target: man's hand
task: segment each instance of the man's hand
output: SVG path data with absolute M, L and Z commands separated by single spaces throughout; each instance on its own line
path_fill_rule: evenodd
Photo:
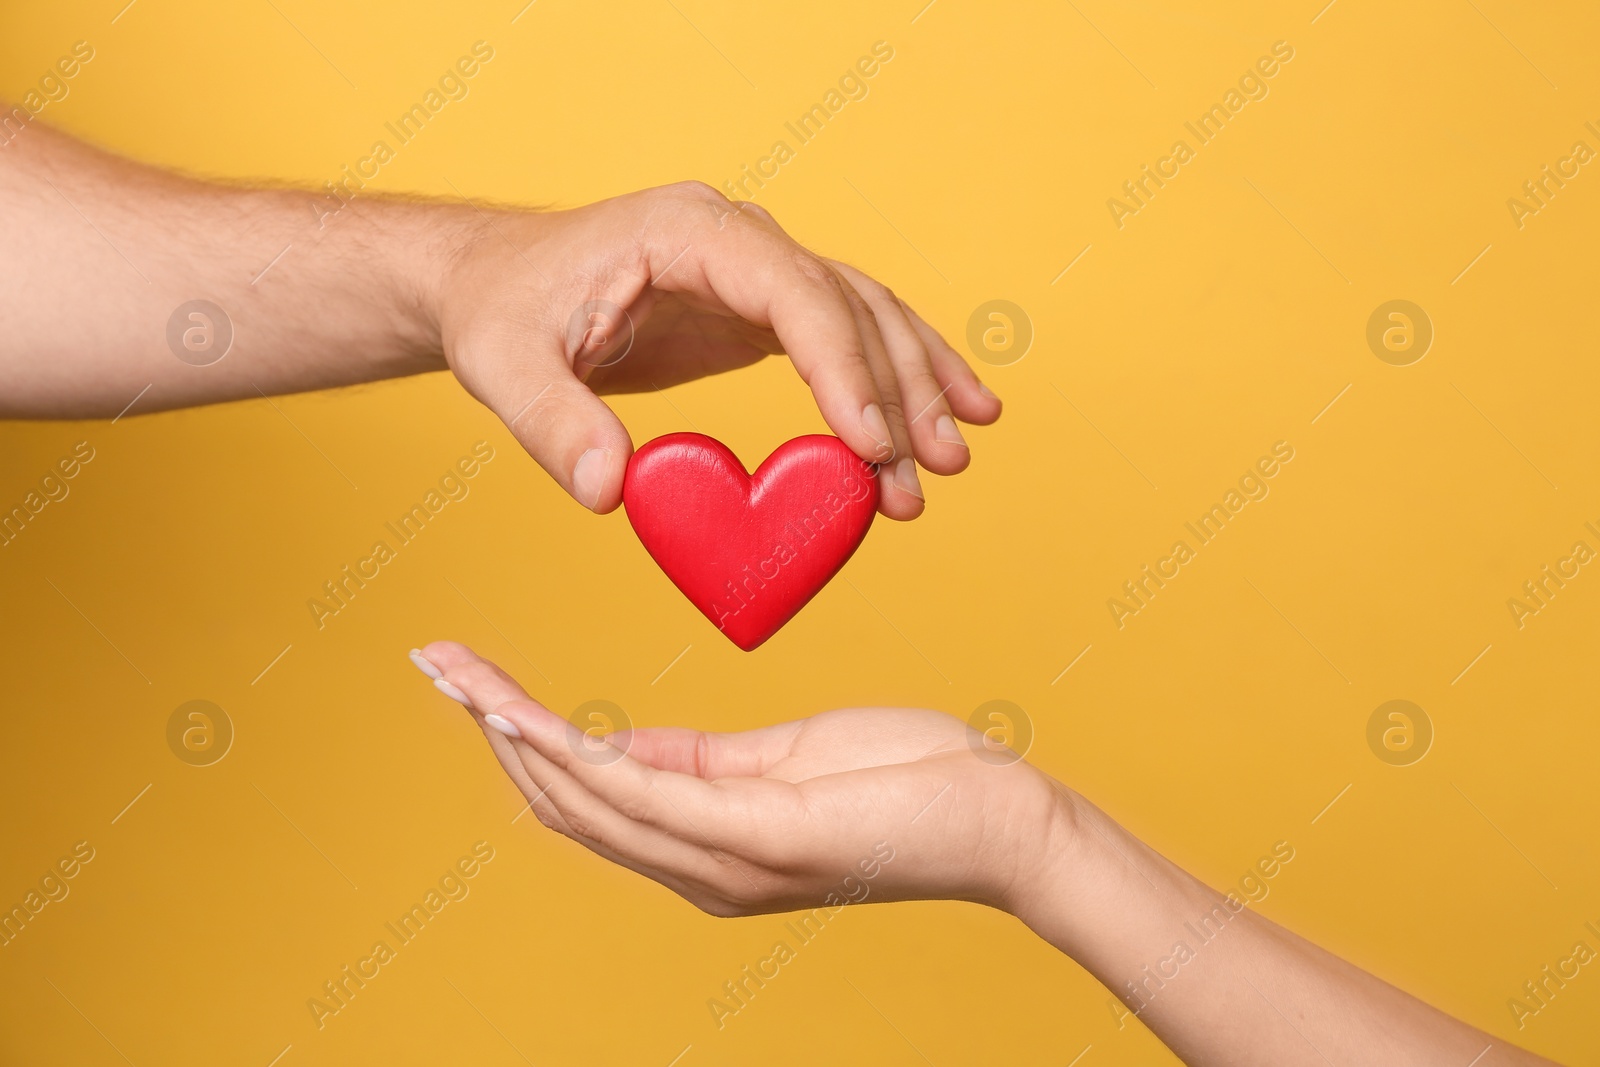
M 465 387 L 500 416 L 547 472 L 585 506 L 604 513 L 620 504 L 625 465 L 633 448 L 628 433 L 596 393 L 646 391 L 749 365 L 769 353 L 786 353 L 811 390 L 829 427 L 862 458 L 881 465 L 881 512 L 894 519 L 912 519 L 924 509 L 917 464 L 943 476 L 960 472 L 970 457 L 955 420 L 986 424 L 998 418 L 1001 405 L 945 340 L 882 284 L 849 266 L 817 257 L 790 238 L 765 210 L 751 203 L 732 203 L 706 184 L 687 182 L 550 214 L 486 212 L 470 220 L 466 245 L 452 258 L 438 291 L 438 322 L 445 355 Z
M 785 352 L 811 388 L 828 426 L 864 459 L 881 465 L 881 511 L 892 518 L 911 519 L 924 508 L 916 467 L 953 475 L 969 462 L 956 420 L 992 423 L 1002 407 L 947 343 L 887 289 L 853 268 L 815 256 L 788 237 L 761 207 L 731 203 L 708 186 L 693 182 L 632 194 L 572 210 L 539 212 L 385 198 L 347 190 L 337 212 L 311 191 L 223 186 L 187 179 L 109 155 L 34 122 L 0 156 L 0 288 L 7 294 L 0 343 L 0 417 L 108 417 L 217 401 L 340 386 L 450 367 L 471 392 L 501 417 L 536 460 L 585 506 L 603 512 L 616 508 L 632 441 L 597 393 L 660 389 Z

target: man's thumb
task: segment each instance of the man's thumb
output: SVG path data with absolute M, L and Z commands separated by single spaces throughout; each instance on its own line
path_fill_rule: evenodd
M 613 411 L 574 375 L 565 360 L 540 361 L 536 373 L 520 373 L 503 387 L 500 402 L 492 405 L 530 455 L 581 504 L 598 513 L 608 513 L 621 503 L 623 478 L 632 449 L 631 438 Z

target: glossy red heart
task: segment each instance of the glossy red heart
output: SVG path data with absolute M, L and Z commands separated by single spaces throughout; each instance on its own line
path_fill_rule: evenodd
M 809 435 L 790 440 L 771 454 L 751 476 L 729 448 L 702 434 L 678 433 L 654 439 L 636 451 L 628 465 L 623 496 L 628 518 L 647 551 L 681 592 L 739 648 L 752 651 L 788 622 L 841 568 L 864 538 L 876 511 L 879 491 L 873 469 L 833 435 Z

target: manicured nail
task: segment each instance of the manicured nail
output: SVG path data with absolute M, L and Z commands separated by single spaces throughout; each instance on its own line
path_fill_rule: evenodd
M 497 714 L 489 714 L 484 716 L 484 721 L 490 726 L 509 737 L 518 738 L 522 736 L 516 725 L 509 720 Z
M 572 478 L 574 495 L 580 503 L 591 510 L 596 508 L 603 490 L 613 454 L 609 449 L 593 448 L 582 453 L 574 468 Z
M 915 461 L 909 456 L 899 461 L 895 466 L 893 476 L 894 485 L 899 489 L 921 500 L 923 496 L 920 486 Z
M 936 421 L 935 426 L 936 442 L 968 447 L 953 417 L 946 415 L 940 415 Z
M 431 662 L 426 659 L 419 649 L 414 648 L 409 651 L 408 656 L 412 663 L 423 673 L 431 679 L 437 680 L 442 677 L 441 673 Z
M 870 403 L 863 409 L 862 418 L 862 428 L 882 449 L 890 446 L 890 432 L 883 411 L 877 403 Z
M 991 399 L 999 399 L 995 393 L 980 381 L 979 388 L 981 394 Z
M 435 687 L 443 694 L 471 709 L 472 705 L 466 694 L 453 684 L 441 677 L 434 680 Z

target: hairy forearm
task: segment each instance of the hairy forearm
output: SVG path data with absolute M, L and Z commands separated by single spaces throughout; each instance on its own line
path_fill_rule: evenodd
M 1401 1063 L 1485 1067 L 1549 1062 L 1512 1046 L 1502 1044 L 1308 942 L 1252 911 L 1247 901 L 1212 890 L 1158 854 L 1082 798 L 1062 790 L 1049 858 L 1019 890 L 1014 911 L 1033 929 L 1090 971 L 1189 1065 L 1268 1065 L 1346 1063 Z
M 443 367 L 435 310 L 438 282 L 452 255 L 471 237 L 477 215 L 472 207 L 361 199 L 332 214 L 314 209 L 319 198 L 303 190 L 234 188 L 180 177 L 103 153 L 36 123 L 0 151 L 0 283 L 0 417 L 83 417 L 114 415 L 148 386 L 139 410 L 342 385 Z M 221 310 L 185 308 L 192 301 L 207 301 Z

